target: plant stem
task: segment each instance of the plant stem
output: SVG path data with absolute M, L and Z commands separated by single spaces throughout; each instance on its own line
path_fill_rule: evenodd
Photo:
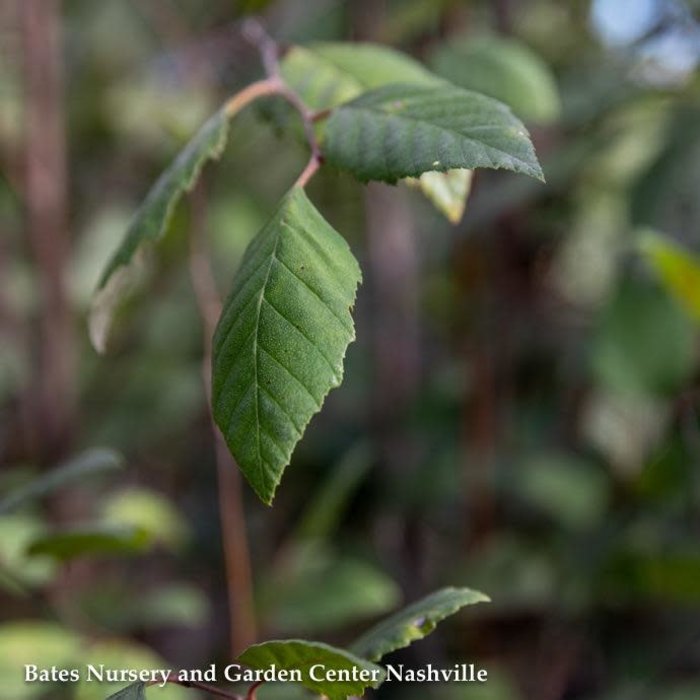
M 68 296 L 66 275 L 70 252 L 70 243 L 67 228 L 67 170 L 60 24 L 61 20 L 61 0 L 25 0 L 19 3 L 24 49 L 25 93 L 26 122 L 24 152 L 25 195 L 27 236 L 38 268 L 39 302 L 37 349 L 39 360 L 34 385 L 34 440 L 40 444 L 38 457 L 45 463 L 63 455 L 68 451 L 75 420 L 75 385 L 74 376 L 75 356 L 73 318 Z
M 301 118 L 305 136 L 311 152 L 311 157 L 304 170 L 296 181 L 294 186 L 305 187 L 324 160 L 315 132 L 314 123 L 328 116 L 331 111 L 314 112 L 307 107 L 303 101 L 284 81 L 281 75 L 279 63 L 279 49 L 277 44 L 267 33 L 262 25 L 256 19 L 248 19 L 244 25 L 243 32 L 247 39 L 257 47 L 268 78 L 260 83 L 278 86 L 271 94 L 277 94 L 287 101 L 297 112 Z
M 246 694 L 245 700 L 256 700 L 256 692 L 258 687 L 262 685 L 264 681 L 258 681 L 251 685 Z
M 256 624 L 253 611 L 252 570 L 247 540 L 240 474 L 220 432 L 210 414 L 216 445 L 219 505 L 227 582 L 229 614 L 229 637 L 233 656 L 256 641 Z M 249 24 L 246 33 L 259 47 L 268 77 L 253 83 L 231 97 L 223 107 L 229 119 L 260 97 L 277 95 L 286 100 L 300 115 L 311 154 L 309 161 L 294 185 L 304 187 L 320 166 L 322 157 L 313 126 L 313 115 L 299 97 L 281 80 L 277 58 L 277 46 L 258 24 Z M 203 365 L 202 369 L 208 404 L 211 407 L 211 378 L 213 351 L 212 341 L 222 306 L 211 269 L 205 234 L 206 218 L 203 190 L 200 185 L 193 192 L 191 198 L 193 216 L 189 262 L 190 275 L 204 331 Z
M 256 641 L 256 624 L 254 613 L 252 578 L 252 570 L 246 534 L 246 526 L 239 471 L 224 442 L 222 435 L 211 418 L 212 431 L 215 439 L 220 517 L 226 574 L 229 614 L 229 639 L 232 657 Z M 206 242 L 206 216 L 203 190 L 198 186 L 191 196 L 193 216 L 190 241 L 191 245 L 189 259 L 190 275 L 202 322 L 204 338 L 202 370 L 208 405 L 211 406 L 212 339 L 221 311 L 221 304 L 211 268 Z
M 283 85 L 277 77 L 268 77 L 268 78 L 252 83 L 231 97 L 227 102 L 224 108 L 228 117 L 231 118 L 244 108 L 254 101 L 262 97 L 271 95 L 280 94 Z

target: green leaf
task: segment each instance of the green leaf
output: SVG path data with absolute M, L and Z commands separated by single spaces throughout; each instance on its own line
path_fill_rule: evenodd
M 602 384 L 615 392 L 636 395 L 669 395 L 679 390 L 691 377 L 697 364 L 695 348 L 695 332 L 692 321 L 682 309 L 659 288 L 641 280 L 629 279 L 623 282 L 600 315 L 592 347 L 592 366 L 597 378 Z
M 95 448 L 87 450 L 24 486 L 12 492 L 0 502 L 0 514 L 5 514 L 27 503 L 40 498 L 52 492 L 68 483 L 83 479 L 90 476 L 115 471 L 123 467 L 123 459 L 117 452 L 104 448 Z
M 101 555 L 130 554 L 142 552 L 147 548 L 150 542 L 150 537 L 143 529 L 134 527 L 95 526 L 93 527 L 68 530 L 47 534 L 36 539 L 30 544 L 27 551 L 29 555 L 48 555 L 60 560 L 66 560 L 85 555 Z
M 225 304 L 214 338 L 212 389 L 213 415 L 242 471 L 260 498 L 270 505 L 285 467 L 289 464 L 293 450 L 311 418 L 320 408 L 327 393 L 342 382 L 344 354 L 348 345 L 355 337 L 351 310 L 362 274 L 345 240 L 325 221 L 300 188 L 294 188 L 284 198 L 273 216 L 248 247 L 231 293 Z
M 143 682 L 137 682 L 132 684 L 109 696 L 106 700 L 146 700 L 145 685 Z
M 206 162 L 221 156 L 226 144 L 228 125 L 228 113 L 223 107 L 209 119 L 156 181 L 135 215 L 123 241 L 110 260 L 100 279 L 91 310 L 89 322 L 90 337 L 95 348 L 100 352 L 104 351 L 111 321 L 119 304 L 128 293 L 133 283 L 138 257 L 146 247 L 159 241 L 165 234 L 174 209 L 181 197 L 195 185 Z
M 15 700 L 30 700 L 47 697 L 47 691 L 56 690 L 52 684 L 39 682 L 26 683 L 21 669 L 26 665 L 34 664 L 41 668 L 49 668 L 53 666 L 60 668 L 70 668 L 81 662 L 81 638 L 70 629 L 48 622 L 22 620 L 0 624 L 0 685 L 3 697 Z
M 328 162 L 349 171 L 361 181 L 380 180 L 392 183 L 402 178 L 419 176 L 428 171 L 445 171 L 456 168 L 504 168 L 542 179 L 543 175 L 526 129 L 505 105 L 485 96 L 450 86 L 429 87 L 395 84 L 371 91 L 336 109 L 328 119 L 323 147 Z
M 640 249 L 649 264 L 669 291 L 681 304 L 693 318 L 700 321 L 700 259 L 672 241 L 650 232 L 644 235 L 640 243 Z
M 109 496 L 101 508 L 102 522 L 111 526 L 136 528 L 148 533 L 151 540 L 174 550 L 181 549 L 189 538 L 188 524 L 183 516 L 169 500 L 159 493 L 145 489 L 132 488 Z
M 385 675 L 384 669 L 364 659 L 359 658 L 348 652 L 319 642 L 293 640 L 275 640 L 251 646 L 237 660 L 254 669 L 266 669 L 274 664 L 278 670 L 299 670 L 302 676 L 301 684 L 313 692 L 324 695 L 331 699 L 361 696 L 368 687 L 376 688 L 383 682 Z M 334 681 L 329 678 L 334 671 L 337 674 Z M 319 664 L 324 668 L 311 669 Z M 313 672 L 319 680 L 311 677 Z
M 466 89 L 477 91 L 504 102 L 523 120 L 544 124 L 554 121 L 560 114 L 561 106 L 555 79 L 546 63 L 526 45 L 516 40 L 491 37 L 478 37 L 449 43 L 438 50 L 430 63 L 436 73 L 454 84 Z
M 422 639 L 433 631 L 439 622 L 466 606 L 491 600 L 485 595 L 467 588 L 458 589 L 450 587 L 435 592 L 411 605 L 380 623 L 359 638 L 350 648 L 353 653 L 376 662 L 388 653 L 410 645 L 413 641 Z
M 369 43 L 317 42 L 303 47 L 295 45 L 285 56 L 281 64 L 281 72 L 286 82 L 295 90 L 310 109 L 321 110 L 332 108 L 356 97 L 366 91 L 392 83 L 400 83 L 432 85 L 444 82 L 408 56 L 384 46 Z
M 297 92 L 308 107 L 315 110 L 330 109 L 359 96 L 366 91 L 396 82 L 420 85 L 444 85 L 444 81 L 428 71 L 421 64 L 404 54 L 380 45 L 366 43 L 350 44 L 343 42 L 319 42 L 302 47 L 296 46 L 289 51 L 282 62 L 281 69 L 285 81 Z M 472 173 L 467 170 L 454 170 L 446 173 L 424 173 L 416 185 L 435 206 L 442 213 L 453 223 L 458 222 L 463 213 Z
M 394 582 L 380 569 L 367 562 L 348 557 L 340 556 L 312 541 L 288 550 L 284 560 L 263 588 L 260 599 L 265 612 L 265 617 L 273 628 L 282 633 L 290 632 L 308 634 L 315 634 L 322 630 L 336 629 L 348 623 L 386 613 L 395 607 L 400 601 L 400 592 Z M 320 590 L 317 581 L 324 581 Z

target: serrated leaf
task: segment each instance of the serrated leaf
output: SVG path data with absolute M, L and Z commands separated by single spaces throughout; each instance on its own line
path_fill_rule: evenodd
M 548 123 L 559 117 L 561 106 L 557 86 L 551 71 L 541 57 L 524 44 L 516 40 L 493 37 L 478 37 L 449 43 L 438 50 L 430 63 L 436 73 L 459 87 L 479 92 L 504 102 L 522 119 L 538 123 Z
M 489 602 L 489 598 L 480 592 L 465 588 L 460 589 L 449 587 L 433 593 L 381 622 L 359 638 L 350 648 L 353 653 L 373 661 L 378 661 L 388 653 L 410 645 L 413 641 L 422 639 L 433 631 L 439 622 L 466 606 L 482 602 Z
M 254 669 L 267 669 L 273 665 L 279 670 L 298 670 L 302 677 L 301 684 L 313 692 L 324 695 L 331 699 L 339 699 L 351 696 L 361 696 L 368 687 L 376 688 L 383 682 L 385 675 L 384 669 L 364 659 L 358 657 L 344 650 L 333 647 L 323 643 L 291 639 L 293 640 L 275 640 L 251 646 L 238 657 L 239 661 Z M 340 672 L 346 680 L 329 680 L 327 677 L 331 671 Z M 320 665 L 324 668 L 316 668 L 312 673 L 312 667 Z M 311 676 L 316 675 L 317 680 Z
M 669 291 L 696 320 L 700 320 L 700 259 L 672 241 L 652 233 L 646 233 L 640 243 L 640 249 L 649 264 Z
M 428 171 L 445 171 L 456 168 L 502 168 L 544 179 L 526 128 L 505 105 L 483 95 L 450 86 L 431 87 L 396 84 L 373 90 L 334 110 L 327 123 L 323 147 L 328 162 L 349 171 L 361 181 L 379 180 L 392 183 L 407 177 L 417 177 Z
M 150 543 L 150 537 L 143 529 L 134 527 L 118 527 L 106 525 L 98 525 L 91 527 L 78 528 L 50 533 L 42 536 L 33 541 L 28 547 L 27 552 L 30 556 L 41 555 L 47 555 L 59 560 L 68 560 L 79 556 L 92 555 L 132 554 L 144 551 Z
M 362 274 L 346 242 L 320 215 L 301 188 L 294 188 L 285 197 L 269 221 L 248 247 L 231 293 L 225 304 L 213 341 L 212 409 L 214 417 L 243 473 L 261 499 L 269 505 L 295 447 L 312 416 L 318 412 L 328 392 L 342 382 L 344 354 L 348 345 L 355 337 L 351 310 Z
M 37 478 L 28 484 L 12 492 L 0 502 L 0 514 L 5 514 L 27 503 L 40 498 L 68 483 L 94 475 L 106 473 L 120 469 L 123 465 L 123 459 L 118 453 L 110 449 L 102 448 L 93 448 L 79 454 L 47 473 Z
M 317 42 L 303 47 L 295 46 L 286 55 L 281 65 L 281 71 L 286 82 L 297 92 L 308 107 L 315 110 L 330 109 L 357 97 L 366 91 L 393 83 L 401 83 L 421 85 L 443 85 L 444 81 L 428 71 L 419 63 L 408 56 L 384 46 L 366 43 L 350 44 L 343 42 Z M 463 213 L 471 179 L 471 172 L 466 170 L 454 170 L 446 173 L 436 172 L 423 174 L 416 185 L 436 207 L 442 213 L 453 223 L 459 220 Z
M 132 684 L 109 696 L 106 700 L 146 700 L 145 685 L 143 682 L 138 682 Z
M 171 216 L 180 198 L 195 185 L 206 161 L 220 157 L 227 141 L 228 115 L 223 107 L 209 119 L 157 180 L 134 216 L 124 239 L 110 260 L 101 276 L 90 313 L 89 326 L 91 340 L 97 351 L 104 351 L 109 330 L 114 313 L 119 304 L 129 292 L 132 285 L 139 253 L 162 238 L 166 233 Z

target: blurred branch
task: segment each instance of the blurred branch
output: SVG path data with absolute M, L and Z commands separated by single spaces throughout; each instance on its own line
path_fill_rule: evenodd
M 305 136 L 311 152 L 310 158 L 304 170 L 294 184 L 294 187 L 304 187 L 322 164 L 323 159 L 320 147 L 316 137 L 314 122 L 318 119 L 318 115 L 308 109 L 304 103 L 295 92 L 288 87 L 282 78 L 279 65 L 279 48 L 277 44 L 268 34 L 260 22 L 251 18 L 243 26 L 243 34 L 258 50 L 269 82 L 277 82 L 278 88 L 275 92 L 288 102 L 297 112 L 301 118 Z
M 34 378 L 34 424 L 35 436 L 43 460 L 60 455 L 67 450 L 75 421 L 74 356 L 73 320 L 67 292 L 66 273 L 69 262 L 70 245 L 67 229 L 67 180 L 60 25 L 60 0 L 24 0 L 20 5 L 24 51 L 25 87 L 25 198 L 27 234 L 36 261 L 40 296 L 37 345 L 39 356 L 38 371 Z

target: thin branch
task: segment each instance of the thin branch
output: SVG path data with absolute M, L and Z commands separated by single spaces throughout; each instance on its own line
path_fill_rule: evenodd
M 279 94 L 283 85 L 279 78 L 275 77 L 268 77 L 268 78 L 255 82 L 251 84 L 231 97 L 227 102 L 224 108 L 229 119 L 234 116 L 241 110 L 257 99 L 266 96 Z
M 67 175 L 60 0 L 24 0 L 20 5 L 24 57 L 26 121 L 24 139 L 24 191 L 27 235 L 38 270 L 39 304 L 38 323 L 38 369 L 33 387 L 36 397 L 35 432 L 42 436 L 40 454 L 43 461 L 50 461 L 68 451 L 74 427 L 76 413 L 74 319 L 68 296 L 67 268 L 70 256 L 70 241 L 67 224 Z
M 295 182 L 294 187 L 304 188 L 312 177 L 317 171 L 321 164 L 321 157 L 317 154 L 312 154 L 312 155 L 304 169 Z
M 261 23 L 256 18 L 249 18 L 243 23 L 242 32 L 244 37 L 257 48 L 260 54 L 263 66 L 268 76 L 280 76 L 279 57 L 279 49 L 277 44 L 267 32 Z
M 267 77 L 268 84 L 278 86 L 273 92 L 286 100 L 298 113 L 301 118 L 306 140 L 311 151 L 311 159 L 295 184 L 303 187 L 316 171 L 323 160 L 321 151 L 314 128 L 314 123 L 327 116 L 330 111 L 316 112 L 309 109 L 296 92 L 285 83 L 281 76 L 279 61 L 279 47 L 266 31 L 260 22 L 254 19 L 248 19 L 243 26 L 244 36 L 258 49 Z
M 223 438 L 211 417 L 211 423 L 216 445 L 216 456 L 220 515 L 227 584 L 229 615 L 229 632 L 232 655 L 236 655 L 256 640 L 256 626 L 253 601 L 252 570 L 246 534 L 246 526 L 239 471 L 224 442 Z M 196 187 L 191 197 L 193 216 L 190 241 L 191 246 L 189 259 L 190 275 L 203 326 L 203 348 L 202 371 L 208 405 L 211 406 L 212 339 L 221 311 L 221 302 L 211 268 L 206 239 L 206 217 L 204 192 L 201 187 Z

